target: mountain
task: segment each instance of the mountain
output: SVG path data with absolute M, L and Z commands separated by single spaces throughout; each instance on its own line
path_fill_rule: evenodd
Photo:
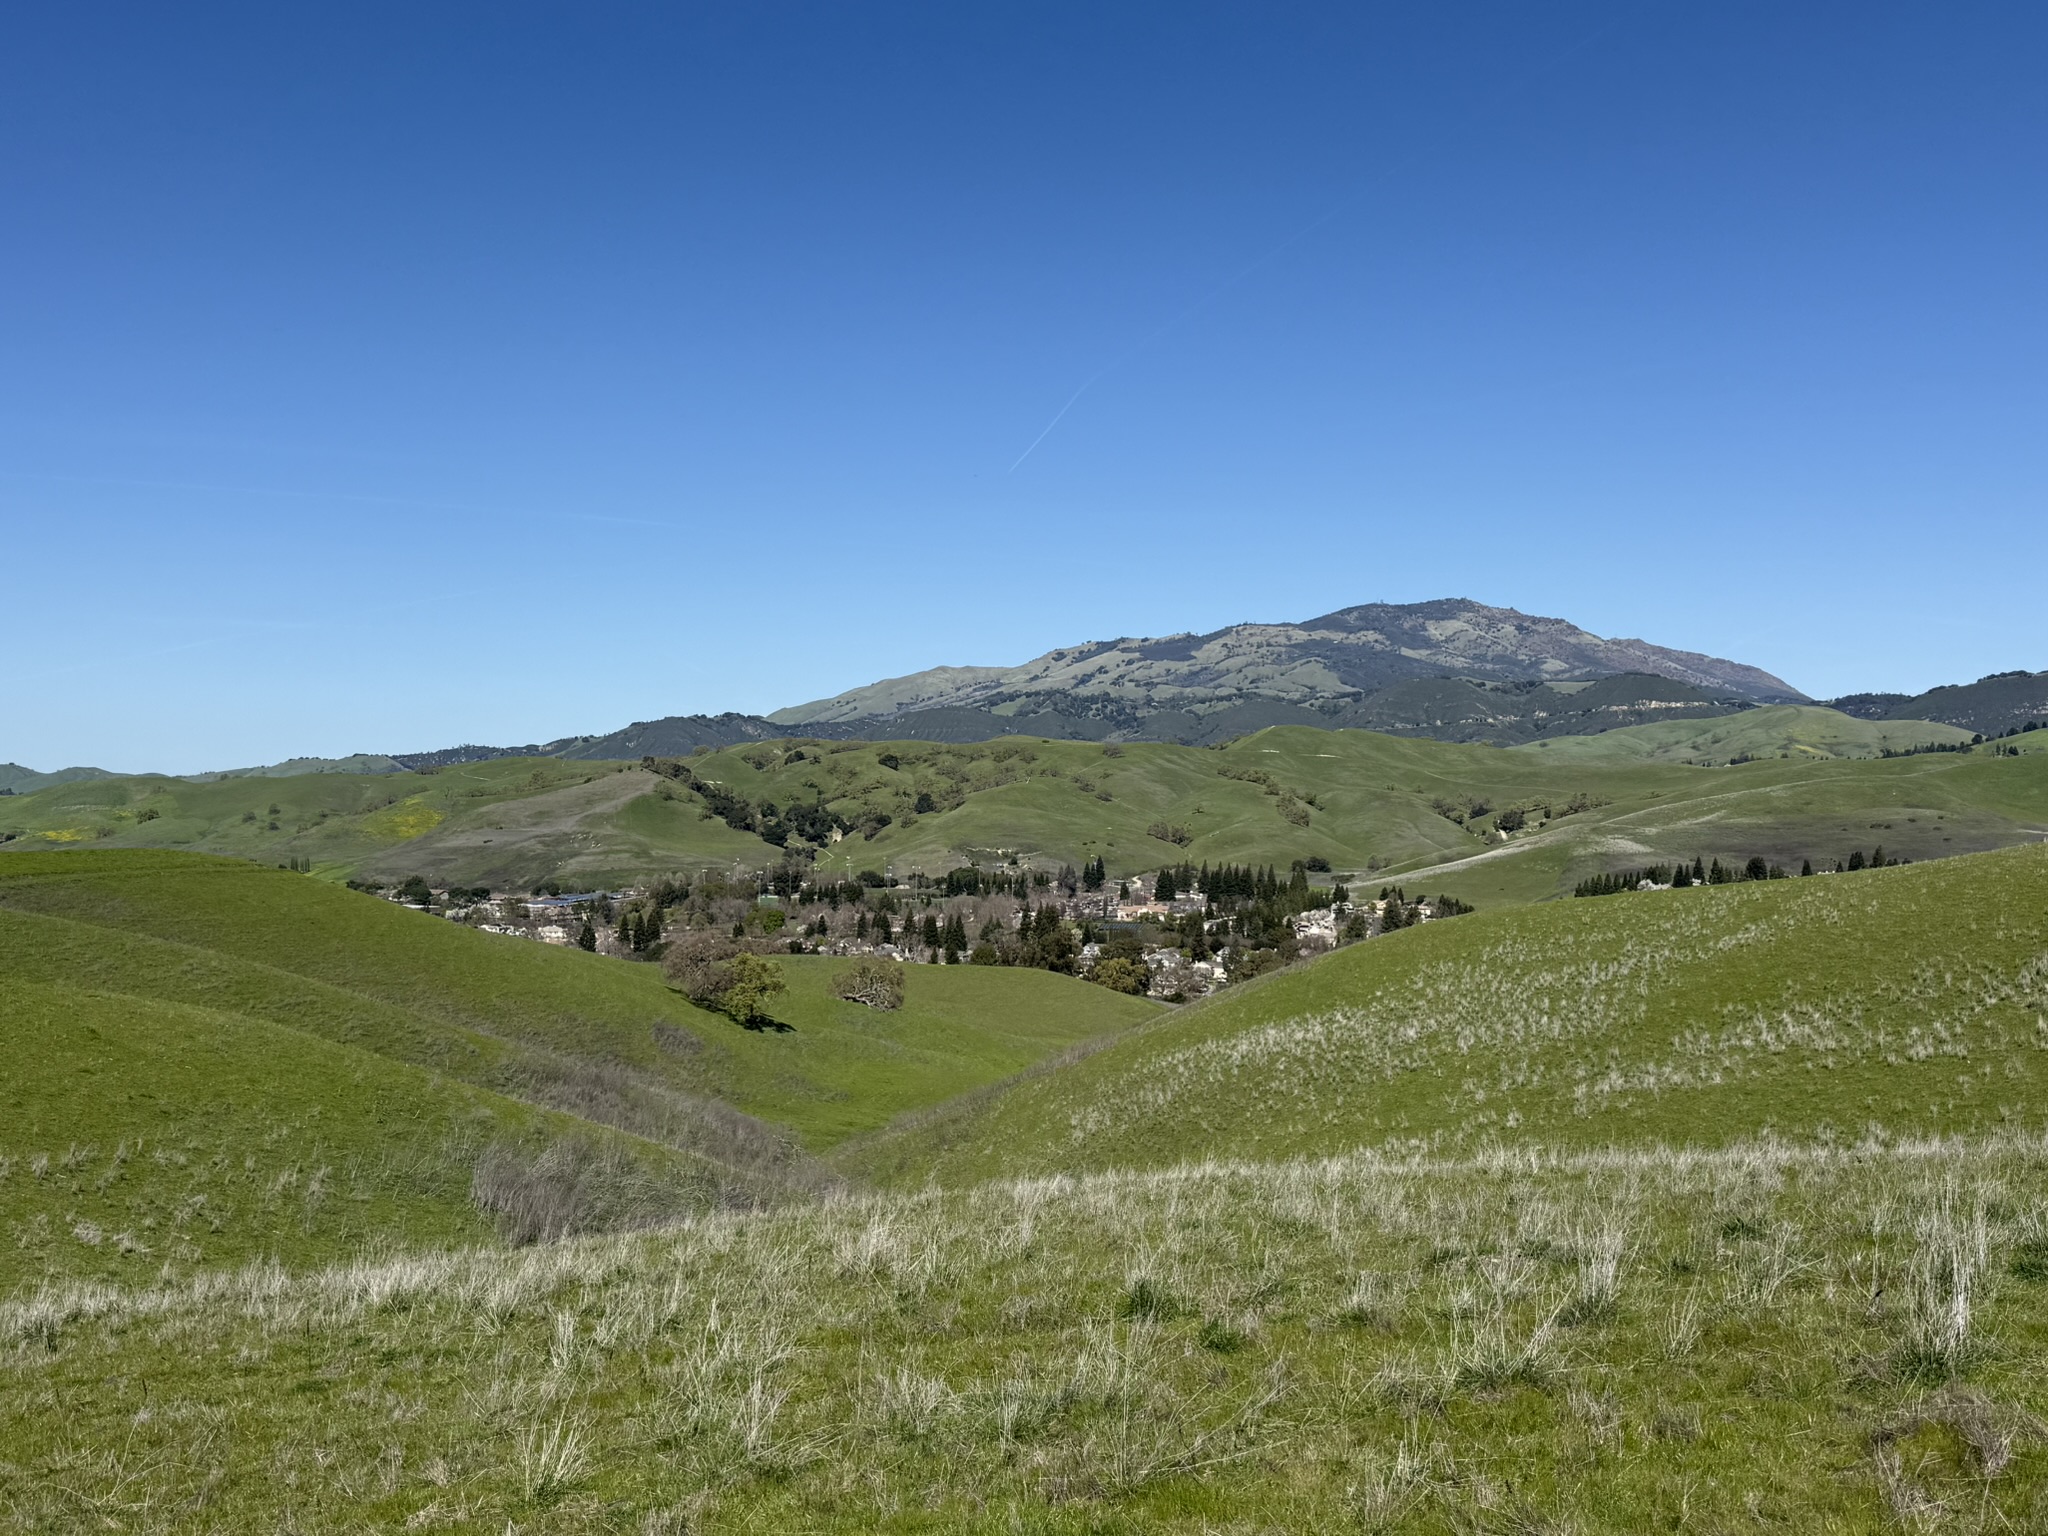
M 1869 720 L 1930 720 L 1989 736 L 2034 724 L 2048 724 L 2048 672 L 2016 670 L 1987 675 L 1971 684 L 1941 686 L 1918 695 L 1890 693 L 1862 693 L 1828 701 L 1831 708 Z
M 780 726 L 808 728 L 943 709 L 977 708 L 1004 714 L 1045 712 L 1025 707 L 1048 696 L 1111 700 L 1140 714 L 1177 709 L 1203 714 L 1257 700 L 1313 707 L 1355 702 L 1399 683 L 1448 675 L 1504 682 L 1572 682 L 1643 672 L 1749 702 L 1807 702 L 1805 694 L 1756 667 L 1634 640 L 1606 640 L 1569 623 L 1458 598 L 1406 605 L 1364 604 L 1293 624 L 1240 624 L 1203 635 L 1117 639 L 1057 650 L 1017 667 L 944 667 L 885 681 L 771 714 Z

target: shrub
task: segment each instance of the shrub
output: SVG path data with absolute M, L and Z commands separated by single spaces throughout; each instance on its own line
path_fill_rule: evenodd
M 831 989 L 836 997 L 879 1010 L 895 1010 L 903 1003 L 905 983 L 905 966 L 876 956 L 863 957 L 834 976 Z

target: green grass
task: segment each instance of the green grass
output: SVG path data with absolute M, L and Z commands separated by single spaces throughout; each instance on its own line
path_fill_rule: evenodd
M 2017 1271 L 2048 1229 L 2048 1145 L 2018 1138 L 1969 1144 L 1455 1161 L 1353 1159 L 1033 1181 L 708 1218 L 667 1232 L 499 1253 L 412 1256 L 298 1275 L 259 1269 L 154 1289 L 57 1288 L 0 1309 L 0 1506 L 19 1529 L 740 1533 L 1511 1532 L 2037 1530 L 2048 1513 L 2047 1288 Z
M 1952 1134 L 2041 1121 L 2048 1081 L 2048 851 L 2040 847 L 1847 875 L 1578 900 L 1438 922 L 1370 941 L 1176 1013 L 1069 1067 L 861 1150 L 862 1167 L 915 1182 L 1167 1165 L 1200 1157 L 1266 1158 L 1340 1153 L 1362 1145 L 1464 1148 L 1495 1144 L 1717 1144 L 1761 1133 L 1854 1140 L 1876 1125 L 1895 1133 Z
M 27 1281 L 77 1274 L 148 1282 L 167 1264 L 185 1270 L 275 1254 L 295 1263 L 330 1262 L 386 1241 L 421 1244 L 483 1241 L 490 1223 L 472 1203 L 462 1153 L 527 1129 L 538 1114 L 372 1055 L 233 1013 L 10 980 L 4 991 L 9 1059 L 0 1080 L 0 1234 L 0 1295 Z
M 973 966 L 907 966 L 904 1004 L 896 1011 L 876 1011 L 831 995 L 831 979 L 849 962 L 823 957 L 780 958 L 788 990 L 770 1004 L 775 1018 L 792 1029 L 758 1036 L 758 1079 L 734 1100 L 767 1120 L 801 1126 L 810 1145 L 824 1149 L 858 1133 L 874 1131 L 899 1115 L 965 1093 L 1043 1062 L 1071 1046 L 1140 1025 L 1165 1013 L 1165 1006 L 1043 971 Z
M 480 932 L 302 876 L 230 860 L 166 853 L 93 853 L 23 857 L 0 864 L 0 923 L 13 925 L 0 956 L 0 978 L 58 982 L 251 1014 L 522 1097 L 660 1132 L 670 1115 L 685 1122 L 693 1100 L 717 1100 L 768 1119 L 816 1149 L 900 1111 L 1000 1077 L 1065 1046 L 1156 1014 L 1160 1007 L 1061 976 L 966 967 L 915 969 L 903 1013 L 883 1016 L 826 997 L 827 961 L 784 959 L 792 990 L 776 1010 L 793 1031 L 750 1031 L 692 1005 L 666 985 L 658 968 Z M 687 1123 L 668 1128 L 684 1145 L 700 1145 Z

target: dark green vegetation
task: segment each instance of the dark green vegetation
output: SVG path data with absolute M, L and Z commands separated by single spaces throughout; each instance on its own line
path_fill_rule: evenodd
M 1876 693 L 1853 695 L 1829 702 L 1835 709 L 1871 720 L 1927 720 L 1950 724 L 1980 735 L 1993 736 L 2029 726 L 2048 726 L 2048 673 L 2017 670 L 1989 675 L 1971 684 L 1942 686 L 1918 695 Z
M 670 992 L 656 968 L 485 934 L 294 874 L 179 853 L 87 853 L 21 856 L 0 867 L 0 996 L 12 1055 L 0 1085 L 0 1220 L 15 1239 L 0 1249 L 0 1286 L 42 1273 L 110 1271 L 147 1277 L 163 1262 L 218 1263 L 265 1252 L 301 1259 L 336 1256 L 376 1235 L 416 1242 L 487 1234 L 471 1190 L 481 1159 L 504 1184 L 582 1185 L 588 1226 L 673 1214 L 717 1201 L 774 1201 L 830 1181 L 806 1154 L 903 1112 L 1017 1071 L 1076 1041 L 1148 1017 L 1158 1006 L 1048 974 L 920 968 L 902 1009 L 883 1017 L 828 996 L 829 962 L 787 960 L 778 1034 L 746 1032 Z
M 1852 1142 L 1875 1128 L 1885 1135 L 1967 1134 L 2043 1123 L 2048 1076 L 2048 847 L 2034 846 L 1965 860 L 1559 903 L 1424 925 L 1230 991 L 988 1102 L 870 1146 L 866 1166 L 920 1182 L 1169 1165 L 1192 1159 L 1321 1156 L 1364 1146 L 1464 1152 L 1489 1145 L 1713 1145 L 1764 1135 Z

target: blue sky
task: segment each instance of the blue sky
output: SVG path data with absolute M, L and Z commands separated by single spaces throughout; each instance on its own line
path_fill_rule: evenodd
M 770 709 L 940 662 L 1011 662 L 1082 639 L 1311 616 L 1352 602 L 1462 595 L 1764 665 L 1818 696 L 2046 667 L 2048 232 L 2048 11 L 2026 6 L 1551 5 L 43 6 L 15 14 L 0 69 L 0 547 L 9 637 L 0 760 L 187 771 L 293 756 L 532 740 L 672 713 Z

